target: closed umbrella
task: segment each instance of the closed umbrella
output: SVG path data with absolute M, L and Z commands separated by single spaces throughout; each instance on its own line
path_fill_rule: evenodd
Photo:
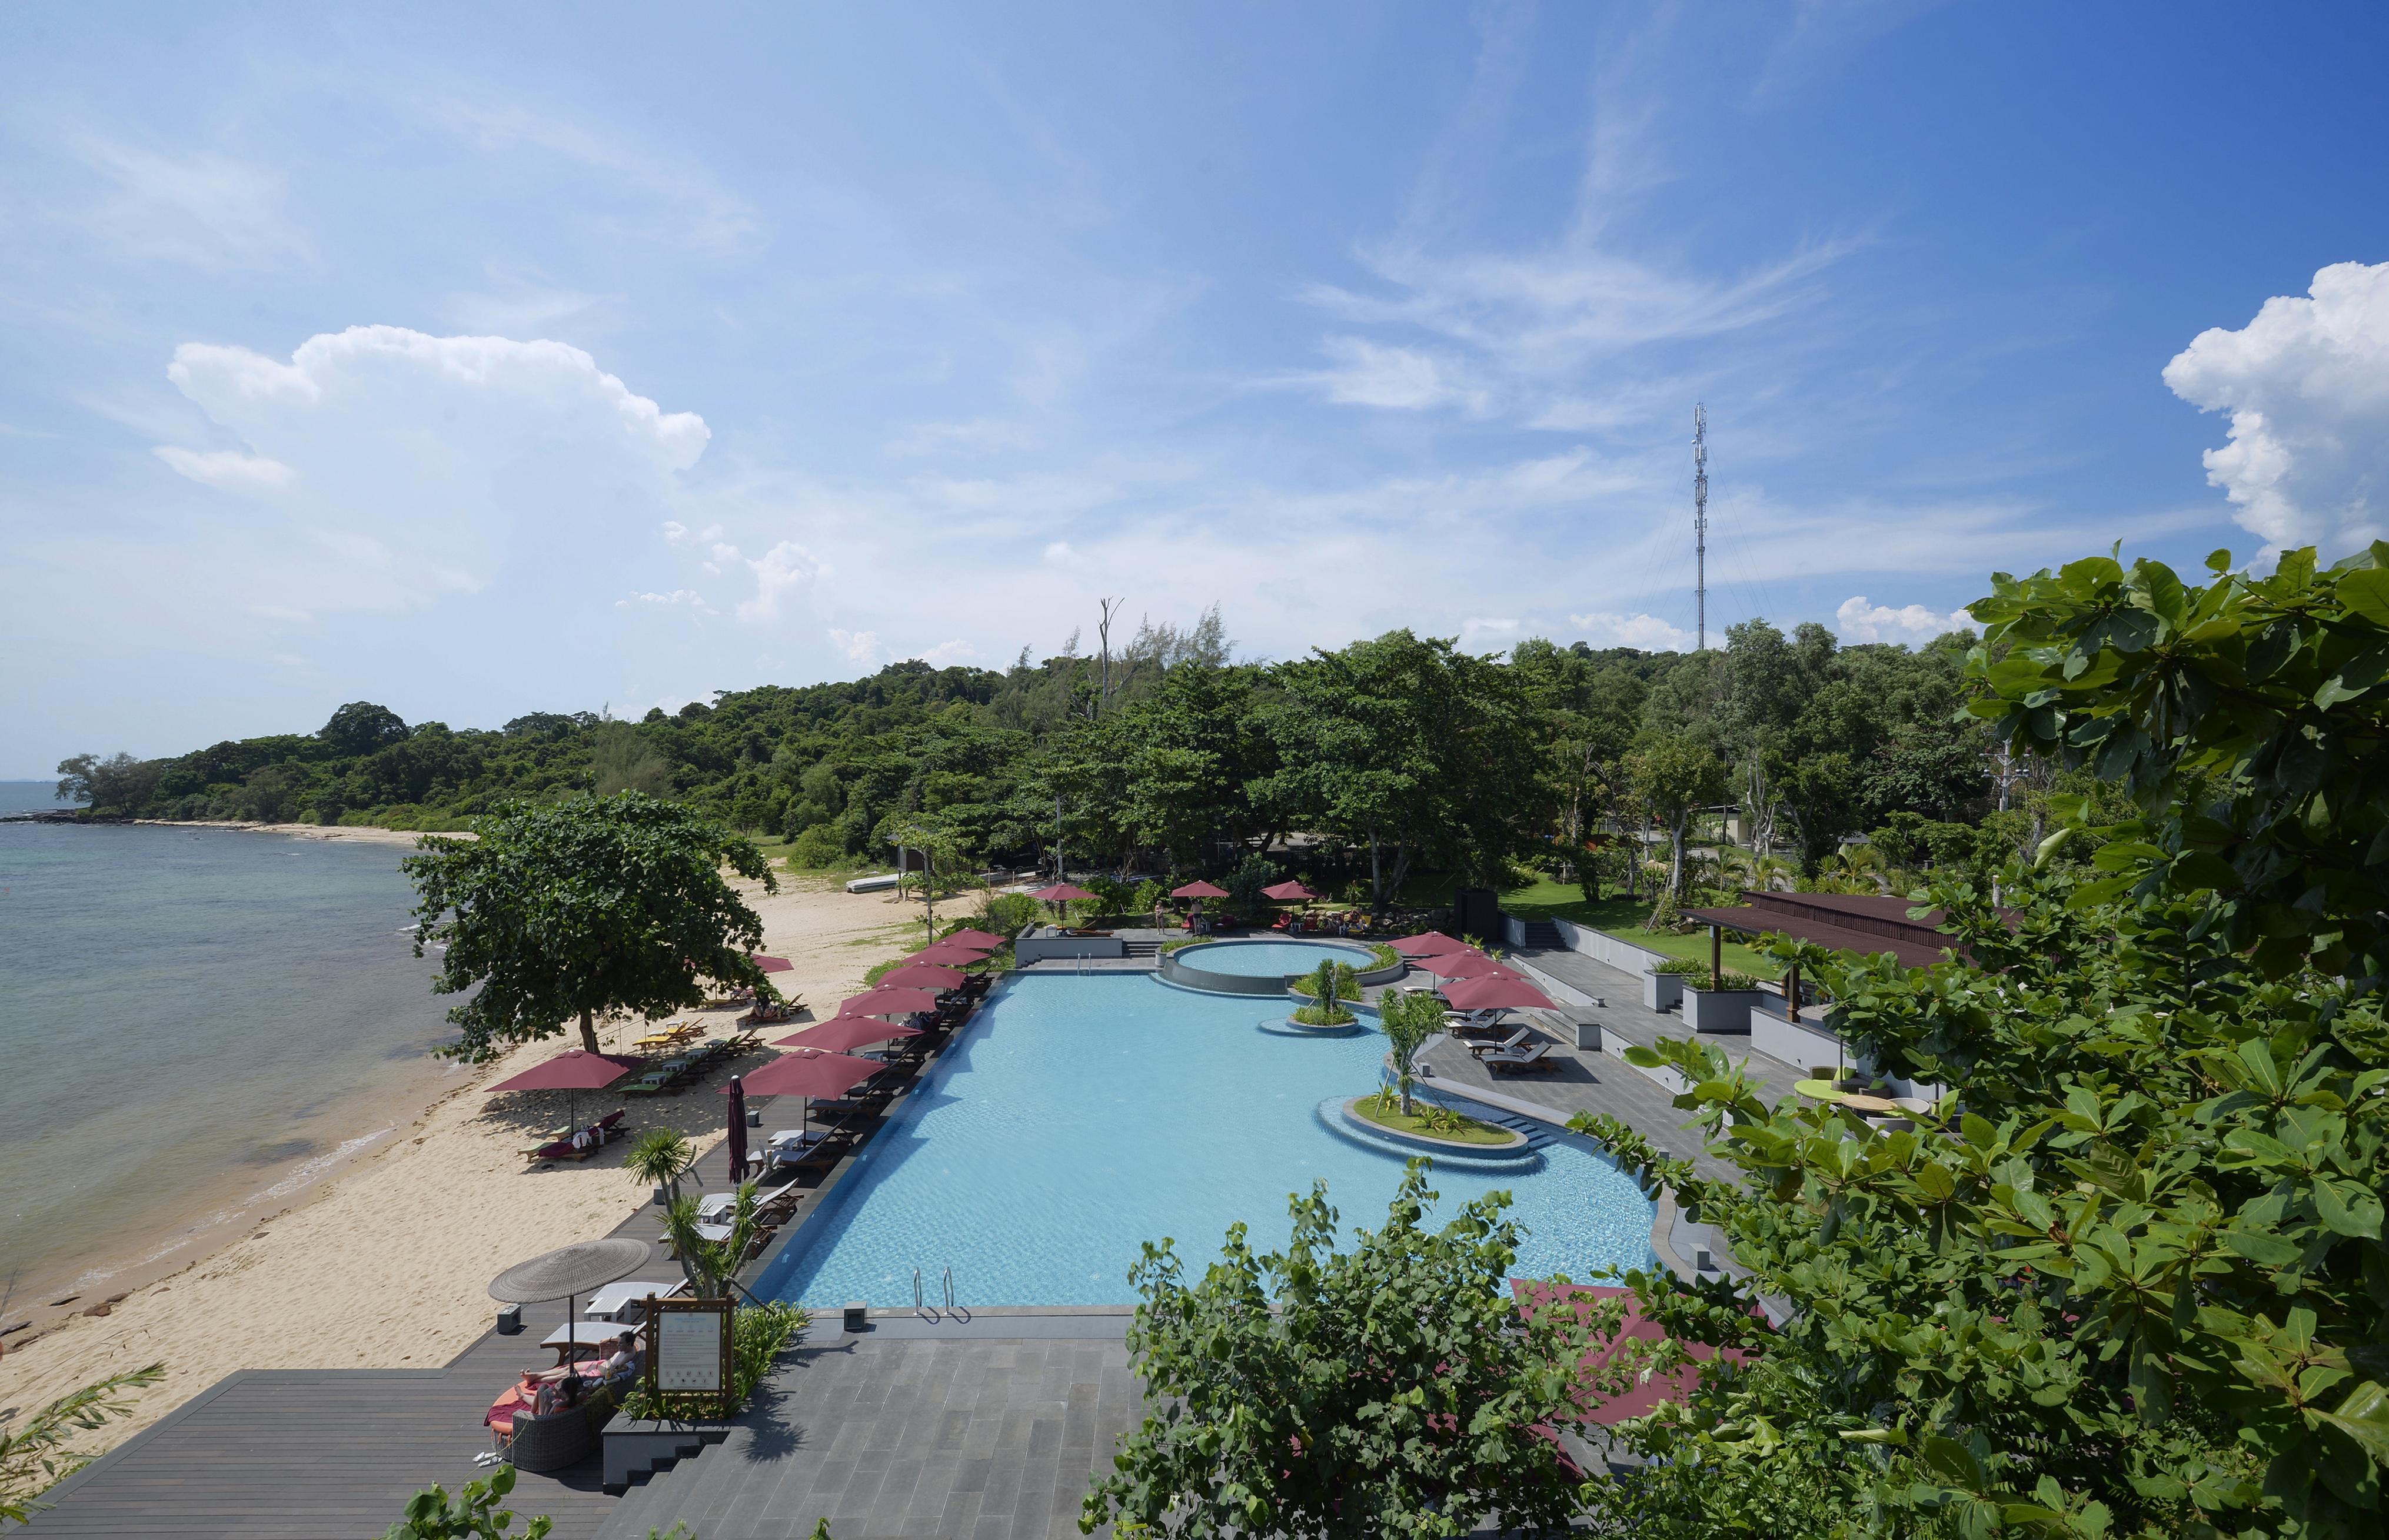
M 934 995 L 926 990 L 915 988 L 886 988 L 874 990 L 849 998 L 841 1003 L 837 1015 L 898 1016 L 935 1010 L 937 1003 Z
M 731 1178 L 734 1187 L 744 1180 L 747 1162 L 747 1116 L 745 1094 L 740 1075 L 732 1075 L 729 1084 L 729 1125 L 728 1152 Z
M 965 974 L 952 968 L 909 963 L 892 969 L 881 976 L 880 985 L 890 987 L 904 987 L 937 990 L 957 989 L 965 982 Z
M 860 1016 L 838 1016 L 814 1024 L 776 1042 L 776 1046 L 844 1053 L 853 1049 L 894 1039 L 923 1034 L 918 1029 L 871 1017 Z
M 1441 992 L 1453 1007 L 1467 1010 L 1525 1007 L 1555 1008 L 1553 1002 L 1540 991 L 1522 979 L 1511 976 L 1492 976 L 1461 981 L 1450 984 Z
M 1397 951 L 1406 956 L 1422 957 L 1470 950 L 1466 943 L 1436 930 L 1399 939 L 1391 943 Z

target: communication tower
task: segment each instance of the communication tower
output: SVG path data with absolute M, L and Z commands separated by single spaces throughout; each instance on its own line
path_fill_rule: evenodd
M 1697 649 L 1706 651 L 1706 583 L 1705 578 L 1707 488 L 1705 405 L 1696 403 L 1694 414 L 1693 465 L 1694 526 L 1696 548 L 1696 584 L 1695 587 Z

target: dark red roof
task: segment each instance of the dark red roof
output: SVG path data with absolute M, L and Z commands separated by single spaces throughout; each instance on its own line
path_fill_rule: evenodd
M 1939 927 L 1943 912 L 1934 908 L 1922 921 L 1907 918 L 1915 905 L 1904 897 L 1891 896 L 1744 891 L 1745 907 L 1682 910 L 1688 919 L 1752 933 L 1779 933 L 1839 951 L 1863 955 L 1891 952 L 1903 967 L 1921 968 L 1943 961 L 1945 951 L 1963 951 Z

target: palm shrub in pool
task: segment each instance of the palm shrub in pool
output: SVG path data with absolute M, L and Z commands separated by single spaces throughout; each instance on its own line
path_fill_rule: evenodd
M 1314 1004 L 1297 1008 L 1292 1019 L 1304 1025 L 1341 1025 L 1352 1023 L 1357 1018 L 1337 1002 L 1359 999 L 1360 993 L 1356 971 L 1348 964 L 1324 959 L 1312 971 L 1295 982 L 1294 990 L 1313 999 Z
M 1415 1072 L 1415 1056 L 1425 1042 L 1445 1029 L 1444 1007 L 1424 991 L 1386 990 L 1379 1002 L 1379 1024 L 1388 1041 L 1390 1058 L 1399 1090 L 1401 1114 L 1407 1117 L 1412 1113 L 1412 1091 Z

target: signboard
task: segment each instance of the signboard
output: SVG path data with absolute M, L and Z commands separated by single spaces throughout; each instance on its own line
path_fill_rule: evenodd
M 704 1415 L 728 1416 L 733 1390 L 734 1345 L 732 1303 L 727 1299 L 654 1299 L 650 1301 L 646 1374 L 649 1389 L 665 1407 Z

